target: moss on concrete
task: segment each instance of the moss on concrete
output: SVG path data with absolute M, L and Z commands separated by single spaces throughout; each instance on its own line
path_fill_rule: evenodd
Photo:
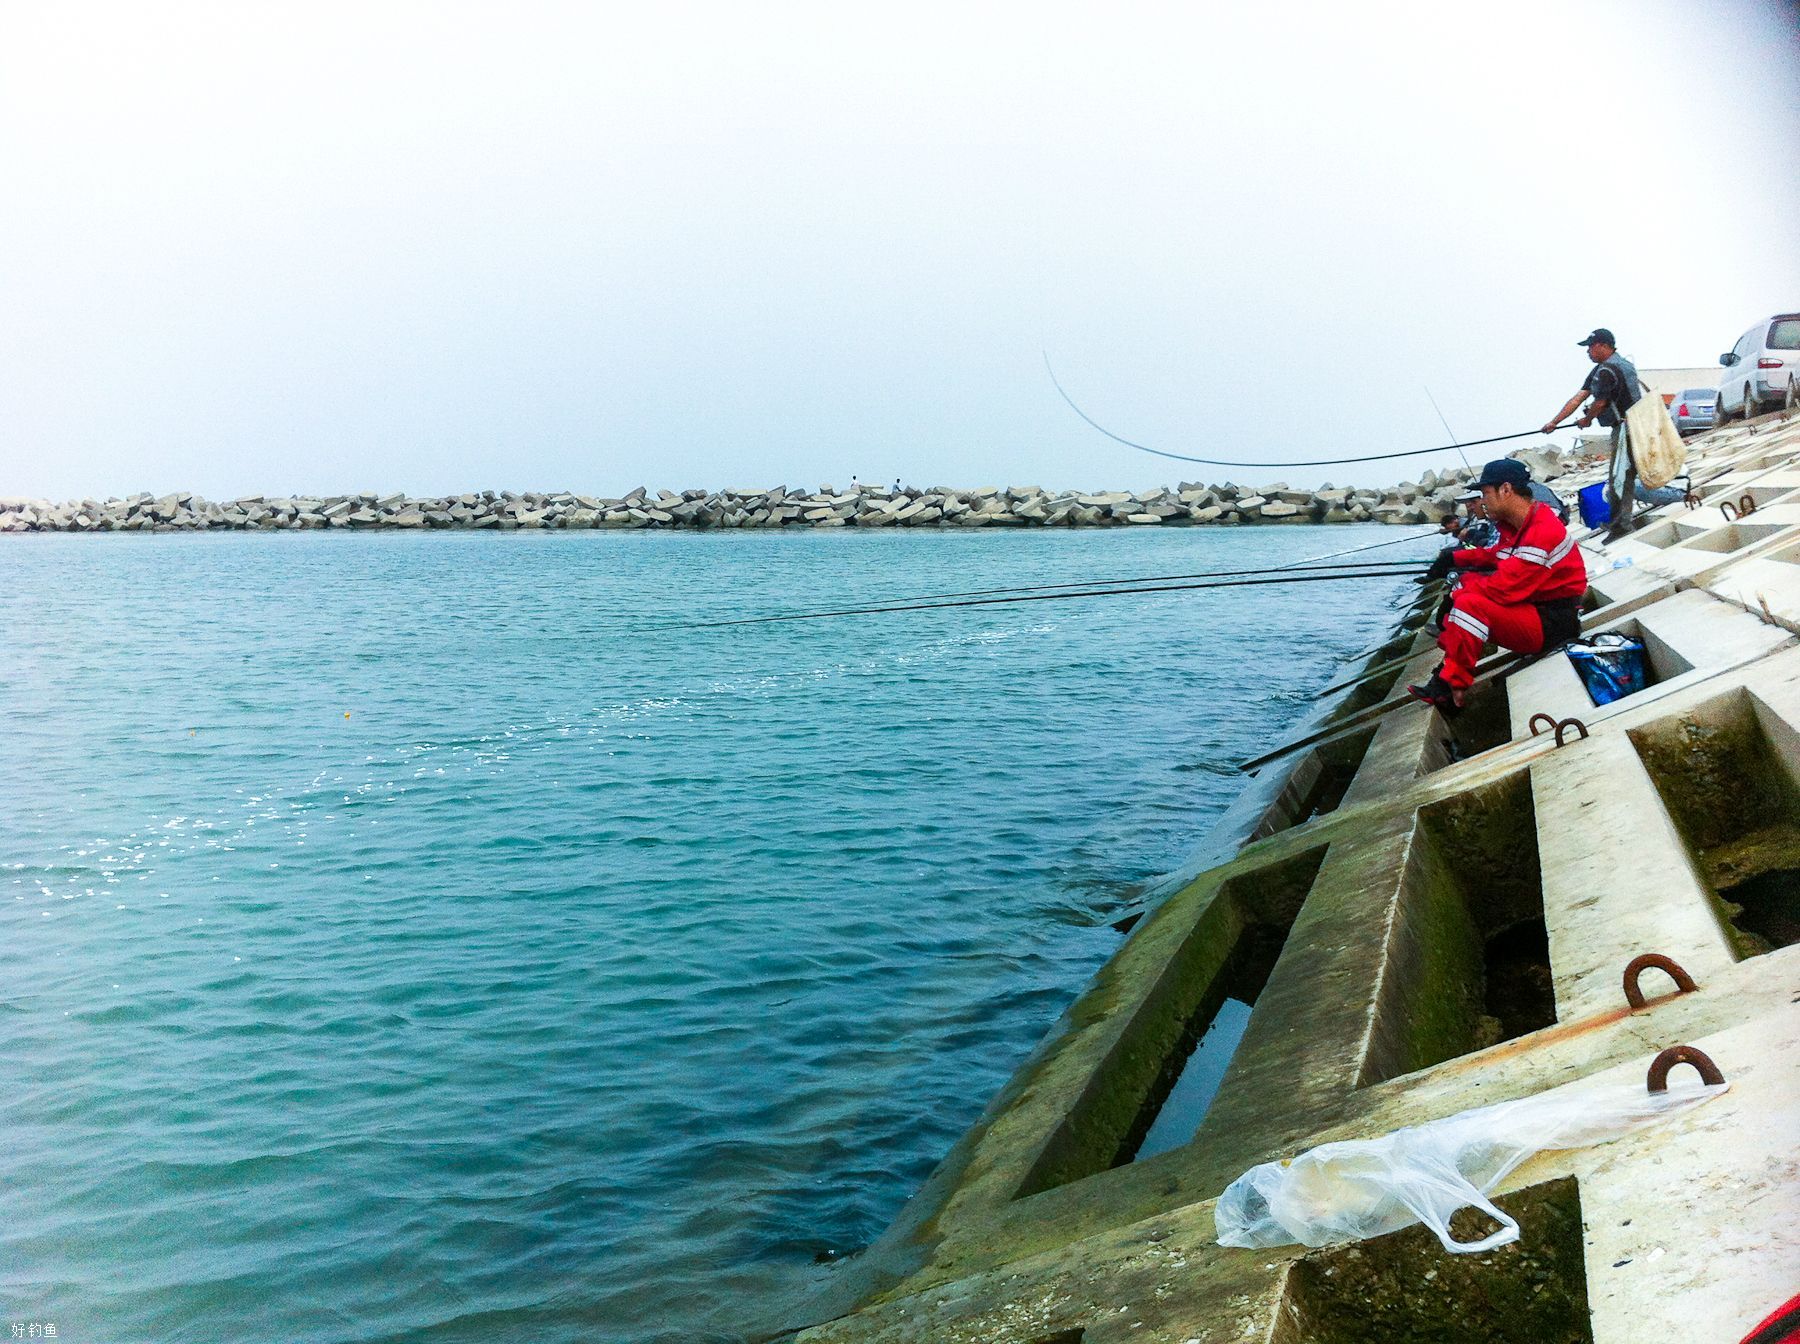
M 1309 1256 L 1290 1268 L 1287 1292 L 1271 1344 L 1462 1344 L 1478 1338 L 1485 1344 L 1589 1344 L 1591 1340 L 1583 1259 L 1582 1218 L 1575 1180 L 1563 1178 L 1495 1201 L 1521 1223 L 1521 1240 L 1491 1253 L 1464 1256 L 1445 1252 L 1431 1233 L 1419 1227 Z M 1464 1238 L 1483 1235 L 1493 1227 L 1479 1226 L 1473 1210 L 1466 1210 L 1453 1221 L 1453 1233 Z

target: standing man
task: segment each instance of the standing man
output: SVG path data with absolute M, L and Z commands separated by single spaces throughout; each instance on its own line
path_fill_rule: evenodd
M 1615 540 L 1627 531 L 1633 509 L 1635 477 L 1623 416 L 1642 395 L 1635 367 L 1617 354 L 1615 338 L 1609 329 L 1597 328 L 1577 344 L 1584 345 L 1595 366 L 1581 388 L 1540 431 L 1548 436 L 1588 397 L 1594 398 L 1575 425 L 1583 429 L 1596 420 L 1613 431 L 1607 495 L 1612 520 L 1606 540 Z
M 1499 545 L 1488 550 L 1456 552 L 1456 567 L 1473 570 L 1491 562 L 1491 573 L 1466 572 L 1456 591 L 1437 643 L 1445 658 L 1425 685 L 1407 687 L 1409 694 L 1451 715 L 1461 708 L 1483 648 L 1490 640 L 1514 652 L 1536 653 L 1578 637 L 1580 629 L 1579 603 L 1587 588 L 1586 562 L 1554 510 L 1533 496 L 1528 468 L 1513 458 L 1488 462 L 1477 482 L 1485 509 L 1500 531 Z

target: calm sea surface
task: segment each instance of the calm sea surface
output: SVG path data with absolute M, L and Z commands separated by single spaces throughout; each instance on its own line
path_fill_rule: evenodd
M 1001 585 L 1278 564 L 1394 535 L 1378 528 L 1072 533 L 55 537 L 0 538 L 7 617 L 0 659 L 0 1039 L 0 1325 L 50 1322 L 66 1341 L 721 1341 L 784 1323 L 783 1307 L 879 1232 L 1119 940 L 1107 923 L 1148 881 L 1180 865 L 1242 784 L 1231 765 L 1288 728 L 1344 657 L 1378 641 L 1404 580 L 1076 601 L 706 630 L 671 629 L 684 621 Z

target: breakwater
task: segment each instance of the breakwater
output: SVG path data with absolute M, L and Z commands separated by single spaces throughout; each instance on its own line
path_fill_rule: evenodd
M 1341 487 L 1293 488 L 1279 481 L 1260 486 L 1189 483 L 1134 492 L 1049 491 L 1038 487 L 929 488 L 821 485 L 818 489 L 652 490 L 642 486 L 616 498 L 575 493 L 490 491 L 423 497 L 401 493 L 312 496 L 249 496 L 215 502 L 188 491 L 63 502 L 0 497 L 0 533 L 43 532 L 378 529 L 574 529 L 853 527 L 1069 527 L 1377 523 L 1411 525 L 1435 521 L 1451 509 L 1473 473 L 1461 466 L 1386 488 Z M 1528 461 L 1541 480 L 1561 475 L 1568 465 L 1556 450 L 1531 450 L 1514 454 Z
M 1624 636 L 1643 650 L 1643 687 L 1601 704 L 1567 657 L 1483 659 L 1469 706 L 1448 720 L 1405 694 L 1441 657 L 1422 627 L 1436 594 L 1425 589 L 1386 641 L 1291 738 L 1239 763 L 1255 782 L 1214 831 L 1201 871 L 1176 877 L 879 1241 L 843 1267 L 780 1344 L 1425 1344 L 1623 1344 L 1650 1319 L 1681 1338 L 1741 1340 L 1792 1295 L 1800 1253 L 1795 1097 L 1800 1093 L 1800 418 L 1789 416 L 1708 434 L 1689 446 L 1690 498 L 1643 513 L 1622 536 L 1575 530 L 1589 576 L 1583 633 Z M 1467 1209 L 1452 1224 L 1469 1255 L 1451 1254 L 1423 1227 L 1246 1250 L 1218 1243 L 1218 1198 L 1244 1171 L 1337 1142 L 1369 1140 L 1501 1102 L 1553 1096 L 1574 1115 L 1723 1077 L 1731 1088 L 1704 1113 L 1609 1142 L 1551 1143 L 1494 1185 L 1494 1204 L 1520 1227 L 1516 1242 L 1473 1246 L 1495 1223 Z M 1355 1215 L 1393 1169 L 1292 1194 L 1290 1209 Z

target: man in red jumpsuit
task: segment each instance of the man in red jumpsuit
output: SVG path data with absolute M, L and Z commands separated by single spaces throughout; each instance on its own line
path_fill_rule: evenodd
M 1461 707 L 1483 649 L 1490 641 L 1515 652 L 1536 653 L 1580 636 L 1579 604 L 1587 588 L 1586 563 L 1556 512 L 1533 496 L 1528 468 L 1516 459 L 1502 459 L 1487 463 L 1477 483 L 1488 515 L 1499 527 L 1500 541 L 1487 549 L 1458 551 L 1452 559 L 1456 569 L 1468 571 L 1458 587 L 1438 641 L 1445 658 L 1426 684 L 1406 688 L 1415 697 L 1453 715 Z

